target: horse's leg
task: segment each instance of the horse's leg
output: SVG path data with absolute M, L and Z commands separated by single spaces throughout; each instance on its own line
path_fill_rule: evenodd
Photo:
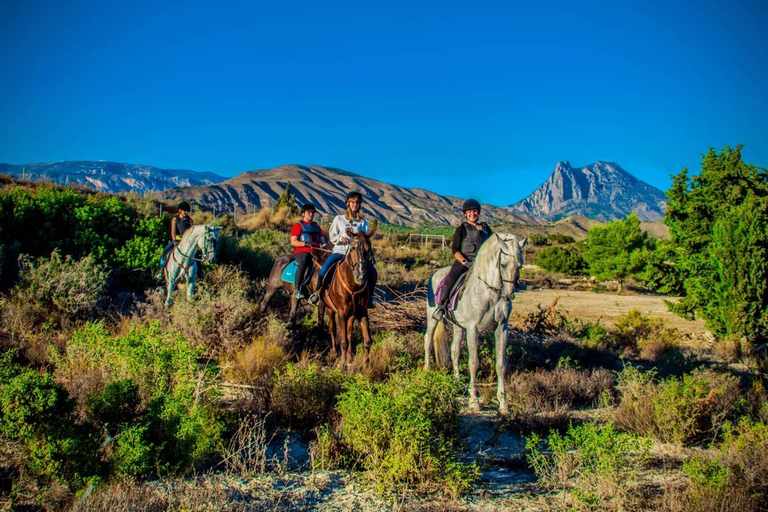
M 171 297 L 175 287 L 175 283 L 178 276 L 178 271 L 170 271 L 166 270 L 167 288 L 167 295 L 165 303 L 166 307 L 170 307 L 172 303 Z
M 360 318 L 360 324 L 364 342 L 364 349 L 365 357 L 364 362 L 366 369 L 369 365 L 370 359 L 371 339 L 369 329 L 369 319 L 367 315 Z
M 508 406 L 505 386 L 506 372 L 506 353 L 508 330 L 508 320 L 505 318 L 498 322 L 495 332 L 496 344 L 496 362 L 497 384 L 497 398 L 499 405 L 499 413 L 503 415 L 508 415 Z
M 336 331 L 337 327 L 336 320 L 336 315 L 333 311 L 329 311 L 329 330 L 331 338 L 331 353 L 335 359 L 340 356 L 340 348 L 338 345 L 338 336 Z
M 195 290 L 195 286 L 197 273 L 197 264 L 193 261 L 187 273 L 187 298 L 192 299 Z
M 425 353 L 424 366 L 425 371 L 430 369 L 430 363 L 432 350 L 433 338 L 437 324 L 437 320 L 433 319 L 430 310 L 431 308 L 427 307 L 427 329 L 424 338 L 424 349 Z
M 290 298 L 291 303 L 290 310 L 290 320 L 291 324 L 295 324 L 297 313 L 299 301 L 299 299 L 295 297 L 295 296 L 292 292 Z
M 480 405 L 477 390 L 476 380 L 479 363 L 478 340 L 479 336 L 476 323 L 467 326 L 466 332 L 469 360 L 469 372 L 470 376 L 469 391 L 469 407 L 471 411 L 480 412 Z
M 457 380 L 460 375 L 459 368 L 461 347 L 464 336 L 464 330 L 457 326 L 453 326 L 453 332 L 451 348 L 451 354 L 454 376 Z
M 267 289 L 265 295 L 260 304 L 259 309 L 259 314 L 263 314 L 266 309 L 269 302 L 280 287 L 270 287 L 268 282 Z
M 321 330 L 323 329 L 324 325 L 324 319 L 326 307 L 325 303 L 321 299 L 317 307 L 317 318 L 316 327 Z
M 346 364 L 347 358 L 347 339 L 346 341 L 347 334 L 346 329 L 347 321 L 346 316 L 339 311 L 337 314 L 336 323 L 337 321 L 337 341 L 339 349 L 339 355 L 342 367 Z
M 347 362 L 351 364 L 353 361 L 355 353 L 354 352 L 354 344 L 352 339 L 353 331 L 353 327 L 355 318 L 354 315 L 350 315 L 346 321 L 346 332 L 345 336 L 346 344 L 346 354 Z

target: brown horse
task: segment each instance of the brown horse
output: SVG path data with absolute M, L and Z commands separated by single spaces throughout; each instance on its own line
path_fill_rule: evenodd
M 351 363 L 354 356 L 354 347 L 351 340 L 355 318 L 359 321 L 364 341 L 365 357 L 365 365 L 369 364 L 371 341 L 369 329 L 368 308 L 370 297 L 373 292 L 368 275 L 369 265 L 373 263 L 373 255 L 370 239 L 376 229 L 368 233 L 358 232 L 350 241 L 348 254 L 337 265 L 331 282 L 323 293 L 323 301 L 329 310 L 329 328 L 331 336 L 332 353 L 339 356 L 342 364 Z
M 283 289 L 288 292 L 291 300 L 290 315 L 291 323 L 295 323 L 299 301 L 294 295 L 295 287 L 293 283 L 283 281 L 281 276 L 286 266 L 294 260 L 294 254 L 287 254 L 277 258 L 270 272 L 267 282 L 267 288 L 266 293 L 260 305 L 259 312 L 262 313 L 265 311 L 269 301 L 279 289 Z M 314 269 L 308 287 L 311 293 L 317 290 L 319 267 L 328 254 L 325 250 L 315 251 L 316 258 L 313 258 Z M 325 314 L 325 306 L 321 301 L 318 305 L 317 327 L 323 327 L 323 318 Z

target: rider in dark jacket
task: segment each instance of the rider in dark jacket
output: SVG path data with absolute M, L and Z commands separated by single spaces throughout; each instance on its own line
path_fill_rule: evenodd
M 194 226 L 194 222 L 190 214 L 191 210 L 191 205 L 186 201 L 182 201 L 178 206 L 177 211 L 171 222 L 171 240 L 164 250 L 160 262 L 161 268 L 164 267 L 167 257 L 170 251 L 181 239 L 184 233 L 187 230 Z
M 462 209 L 465 219 L 455 230 L 452 245 L 455 261 L 443 281 L 437 297 L 436 296 L 437 308 L 432 316 L 439 321 L 444 317 L 451 290 L 460 276 L 470 268 L 480 246 L 492 233 L 491 228 L 484 222 L 478 222 L 479 215 L 481 210 L 479 202 L 474 199 L 469 199 L 464 202 Z

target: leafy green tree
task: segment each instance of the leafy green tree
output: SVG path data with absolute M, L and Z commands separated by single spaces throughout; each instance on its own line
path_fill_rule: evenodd
M 586 262 L 578 250 L 573 247 L 567 247 L 555 246 L 545 248 L 540 251 L 536 257 L 536 264 L 548 271 L 573 275 L 583 274 L 586 267 Z
M 768 280 L 768 176 L 765 169 L 744 163 L 741 154 L 742 145 L 734 149 L 727 147 L 719 153 L 712 148 L 703 158 L 701 173 L 689 179 L 686 168 L 676 176 L 668 195 L 668 209 L 665 220 L 670 232 L 669 263 L 676 268 L 680 286 L 685 292 L 682 300 L 670 308 L 686 318 L 700 317 L 705 319 L 707 326 L 716 336 L 734 338 L 744 337 L 753 344 L 768 337 L 768 295 L 765 284 Z
M 619 281 L 619 293 L 623 288 L 623 284 L 626 279 L 637 276 L 643 271 L 649 246 L 648 235 L 640 229 L 640 220 L 634 212 L 624 219 L 619 219 L 603 226 L 594 226 L 589 229 L 588 236 L 583 242 L 584 250 L 582 254 L 589 267 L 589 273 L 600 281 L 615 280 Z

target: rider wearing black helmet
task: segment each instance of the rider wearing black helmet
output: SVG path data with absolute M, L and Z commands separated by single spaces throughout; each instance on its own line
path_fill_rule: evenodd
M 492 233 L 491 228 L 484 222 L 478 222 L 481 207 L 479 202 L 474 199 L 467 199 L 463 204 L 462 209 L 465 220 L 455 229 L 452 245 L 455 260 L 443 281 L 436 300 L 438 304 L 433 317 L 440 320 L 444 317 L 451 290 L 460 276 L 470 268 L 480 246 Z
M 191 206 L 189 202 L 183 201 L 178 205 L 176 214 L 172 218 L 170 231 L 171 235 L 171 241 L 164 249 L 160 264 L 161 268 L 164 267 L 167 256 L 170 251 L 181 239 L 184 233 L 189 229 L 194 226 L 194 222 L 190 214 L 191 210 Z
M 324 234 L 321 228 L 314 220 L 315 215 L 317 212 L 315 206 L 309 203 L 303 205 L 301 212 L 301 218 L 293 226 L 290 233 L 290 243 L 294 250 L 294 255 L 297 265 L 294 288 L 295 288 L 294 295 L 297 299 L 305 298 L 304 282 L 307 278 L 307 274 L 312 265 L 313 251 L 325 242 Z

